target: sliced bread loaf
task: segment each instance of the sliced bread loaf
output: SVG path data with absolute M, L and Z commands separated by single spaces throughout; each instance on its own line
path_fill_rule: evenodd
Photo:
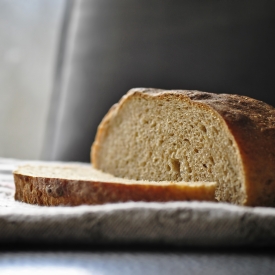
M 161 202 L 187 200 L 195 200 L 214 201 L 215 182 L 206 183 L 196 182 L 192 183 L 178 182 L 156 182 L 129 180 L 115 177 L 109 174 L 103 173 L 91 167 L 77 166 L 78 165 L 68 166 L 60 166 L 50 165 L 44 166 L 38 165 L 26 165 L 18 168 L 14 173 L 14 177 L 16 188 L 15 199 L 24 202 L 34 204 L 51 206 L 62 205 L 69 205 L 74 206 L 84 204 L 97 204 L 132 201 L 149 201 Z
M 91 157 L 94 167 L 118 177 L 131 179 L 156 181 L 217 182 L 217 188 L 215 194 L 217 200 L 242 205 L 256 205 L 275 206 L 275 109 L 267 104 L 245 96 L 222 94 L 215 94 L 195 91 L 144 89 L 132 89 L 109 111 L 99 126 L 95 141 L 92 147 Z

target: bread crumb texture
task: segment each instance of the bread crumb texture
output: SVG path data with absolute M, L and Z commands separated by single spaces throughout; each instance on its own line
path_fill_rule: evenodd
M 94 167 L 117 177 L 139 180 L 160 181 L 217 182 L 216 199 L 220 201 L 244 205 L 275 205 L 275 109 L 267 104 L 244 96 L 177 90 L 168 91 L 153 89 L 131 89 L 108 113 L 99 126 L 96 138 L 92 148 L 92 160 Z

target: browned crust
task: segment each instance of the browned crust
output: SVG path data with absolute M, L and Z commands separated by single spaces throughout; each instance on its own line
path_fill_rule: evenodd
M 225 126 L 225 130 L 229 132 L 234 138 L 234 142 L 237 147 L 239 152 L 240 168 L 244 176 L 243 185 L 246 193 L 246 197 L 242 204 L 253 206 L 275 206 L 275 109 L 271 106 L 265 103 L 245 96 L 224 94 L 216 94 L 197 91 L 175 90 L 163 90 L 139 88 L 130 90 L 107 114 L 99 126 L 95 141 L 92 148 L 91 156 L 94 167 L 98 169 L 97 159 L 98 149 L 104 136 L 108 130 L 108 125 L 111 119 L 127 101 L 134 96 L 148 98 L 156 97 L 168 100 L 172 97 L 179 100 L 188 101 L 192 104 L 197 104 L 201 109 L 205 109 L 219 115 Z
M 37 177 L 21 174 L 14 172 L 14 178 L 16 189 L 15 196 L 15 200 L 32 204 L 48 206 L 66 205 L 75 206 L 85 204 L 91 205 L 109 203 L 133 201 L 160 202 L 191 200 L 208 201 L 215 201 L 215 183 L 204 185 L 193 186 L 176 184 L 166 185 L 135 184 L 126 184 L 110 182 L 91 181 L 81 180 L 73 180 L 54 178 Z

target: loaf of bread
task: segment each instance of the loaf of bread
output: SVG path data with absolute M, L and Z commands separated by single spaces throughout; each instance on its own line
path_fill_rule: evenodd
M 163 181 L 163 182 L 138 181 L 119 178 L 113 176 L 99 171 L 89 166 L 87 167 L 75 165 L 69 166 L 59 166 L 49 165 L 45 166 L 37 165 L 26 165 L 18 168 L 14 173 L 14 177 L 16 188 L 15 199 L 26 203 L 50 206 L 63 205 L 67 205 L 74 206 L 84 204 L 97 204 L 132 201 L 162 202 L 188 200 L 194 200 L 215 201 L 214 196 L 216 184 L 214 182 L 206 183 L 197 182 L 193 183 Z
M 275 206 L 275 108 L 265 103 L 245 96 L 222 94 L 215 94 L 196 91 L 144 89 L 132 89 L 115 105 L 109 111 L 99 126 L 95 141 L 92 147 L 91 157 L 94 167 L 117 177 L 130 179 L 155 181 L 216 182 L 217 186 L 215 193 L 216 200 L 240 205 L 259 206 Z

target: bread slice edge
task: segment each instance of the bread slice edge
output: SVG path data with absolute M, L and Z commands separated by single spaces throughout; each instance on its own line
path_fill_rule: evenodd
M 143 181 L 129 180 L 115 177 L 111 175 L 90 167 L 74 165 L 65 166 L 45 165 L 25 165 L 19 167 L 13 172 L 15 185 L 15 200 L 32 204 L 48 206 L 66 205 L 75 206 L 85 204 L 90 205 L 133 201 L 156 202 L 181 201 L 191 200 L 204 201 L 215 201 L 215 194 L 216 182 L 161 182 Z

